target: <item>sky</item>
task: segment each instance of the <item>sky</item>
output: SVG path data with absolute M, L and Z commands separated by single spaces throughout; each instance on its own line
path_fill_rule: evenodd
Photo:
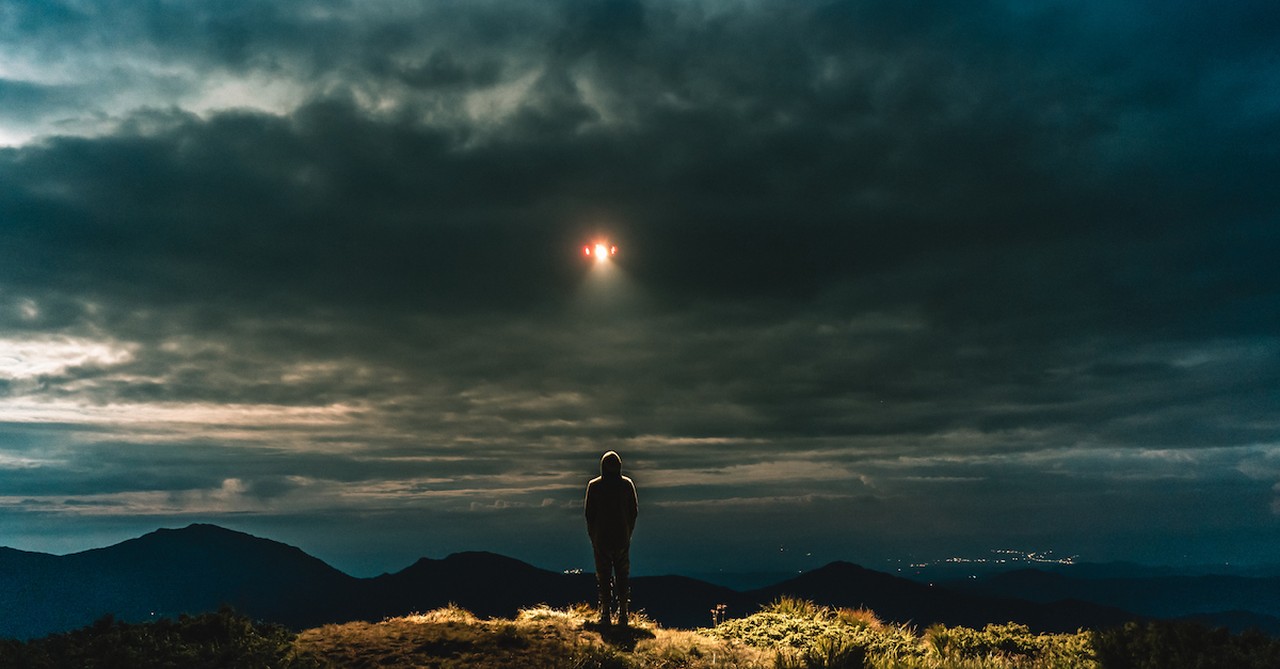
M 349 573 L 366 577 L 462 550 L 492 550 L 551 569 L 591 568 L 581 497 L 603 451 L 617 449 L 640 494 L 632 557 L 636 574 L 805 569 L 842 559 L 881 569 L 895 560 L 1021 549 L 1163 565 L 1280 562 L 1280 108 L 1280 8 L 1272 1 L 799 2 L 775 0 L 354 1 L 0 0 L 0 545 L 61 554 L 107 545 L 159 528 L 208 522 L 293 544 Z M 608 263 L 582 254 L 597 239 L 619 247 Z

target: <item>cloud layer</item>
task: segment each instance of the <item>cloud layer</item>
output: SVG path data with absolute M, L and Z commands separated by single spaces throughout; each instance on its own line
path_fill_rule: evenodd
M 1280 136 L 1280 14 L 1269 4 L 974 3 L 962 10 L 925 3 L 622 2 L 492 3 L 22 3 L 0 17 L 0 250 L 0 526 L 18 547 L 78 549 L 95 539 L 198 518 L 272 532 L 359 572 L 398 568 L 419 555 L 488 547 L 553 566 L 585 563 L 577 517 L 580 491 L 603 449 L 622 451 L 645 504 L 637 560 L 653 570 L 733 566 L 810 566 L 786 548 L 822 561 L 1026 544 L 1094 557 L 1158 561 L 1263 559 L 1277 544 L 1280 240 L 1275 233 Z M 618 241 L 618 263 L 597 269 L 576 255 L 597 234 Z

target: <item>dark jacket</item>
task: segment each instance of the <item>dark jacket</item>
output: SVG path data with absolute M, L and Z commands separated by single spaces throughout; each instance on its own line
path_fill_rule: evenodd
M 588 530 L 593 546 L 602 549 L 628 549 L 638 513 L 638 503 L 634 484 L 630 478 L 621 475 L 621 458 L 611 450 L 601 458 L 601 475 L 588 482 L 584 507 Z

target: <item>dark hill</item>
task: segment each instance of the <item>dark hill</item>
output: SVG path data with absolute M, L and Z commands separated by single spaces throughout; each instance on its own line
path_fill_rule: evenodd
M 589 574 L 561 574 L 541 569 L 515 559 L 484 552 L 464 552 L 439 560 L 424 558 L 399 573 L 379 577 L 370 584 L 374 597 L 384 605 L 383 617 L 415 610 L 423 611 L 443 606 L 451 602 L 459 603 L 478 615 L 511 617 L 521 608 L 540 603 L 560 607 L 582 602 L 594 602 L 596 597 L 595 578 Z M 730 589 L 679 576 L 655 576 L 633 578 L 633 606 L 666 625 L 684 627 L 704 626 L 710 623 L 710 609 L 720 603 L 730 603 L 745 614 L 749 598 Z
M 758 601 L 749 595 L 721 586 L 682 576 L 657 576 L 634 578 L 633 603 L 637 609 L 643 609 L 649 616 L 667 626 L 686 628 L 708 627 L 712 624 L 711 609 L 720 604 L 726 604 L 729 617 L 741 617 L 755 612 L 763 602 Z
M 522 607 L 540 603 L 556 606 L 591 600 L 594 596 L 594 578 L 588 575 L 569 575 L 543 570 L 518 560 L 487 552 L 465 552 L 451 555 L 441 560 L 423 558 L 401 572 L 376 578 L 367 584 L 369 596 L 379 602 L 384 616 L 401 615 L 408 611 L 424 611 L 440 607 L 452 602 L 462 605 L 478 615 L 486 617 L 498 616 L 511 617 Z
M 1280 634 L 1280 578 L 1221 575 L 1175 575 L 1132 578 L 1091 578 L 1027 569 L 975 579 L 968 579 L 947 583 L 948 587 L 965 592 L 1002 597 L 1016 597 L 1037 602 L 1053 602 L 1069 598 L 1076 598 L 1120 608 L 1154 618 L 1186 618 L 1239 630 L 1254 627 L 1273 634 Z
M 351 577 L 294 547 L 210 525 L 194 525 L 178 530 L 161 530 L 106 548 L 59 557 L 0 548 L 0 637 L 26 638 L 83 627 L 108 612 L 125 621 L 207 612 L 226 604 L 247 615 L 298 629 L 333 622 L 374 620 L 437 608 L 454 602 L 482 616 L 513 616 L 520 608 L 542 603 L 558 606 L 595 600 L 593 575 L 560 574 L 492 553 L 458 553 L 440 560 L 424 558 L 400 572 L 366 580 Z M 770 587 L 742 592 L 680 576 L 639 577 L 633 580 L 633 605 L 666 626 L 690 627 L 709 625 L 713 606 L 725 604 L 731 617 L 746 615 L 785 594 L 827 605 L 871 608 L 884 619 L 902 622 L 981 626 L 989 622 L 1019 621 L 1039 630 L 1062 630 L 1109 625 L 1134 617 L 1117 610 L 1078 602 L 1037 603 L 933 587 L 844 563 L 834 563 Z
M 294 547 L 210 525 L 193 525 L 181 530 L 161 530 L 109 547 L 63 556 L 26 554 L 17 569 L 10 570 L 7 558 L 0 576 L 0 592 L 6 596 L 6 611 L 0 622 L 0 634 L 21 638 L 83 626 L 108 613 L 127 621 L 215 610 L 225 604 L 260 617 L 292 626 L 304 626 L 328 621 L 348 609 L 358 581 Z
M 748 593 L 757 601 L 769 601 L 783 595 L 801 598 L 830 606 L 871 609 L 881 618 L 900 623 L 910 622 L 922 627 L 934 623 L 980 627 L 988 623 L 1014 621 L 1026 624 L 1035 630 L 1071 632 L 1081 628 L 1110 626 L 1134 619 L 1133 615 L 1121 610 L 1080 601 L 1037 603 L 1012 598 L 992 597 L 956 592 L 946 588 L 928 585 L 870 570 L 845 562 L 836 562 L 775 585 Z

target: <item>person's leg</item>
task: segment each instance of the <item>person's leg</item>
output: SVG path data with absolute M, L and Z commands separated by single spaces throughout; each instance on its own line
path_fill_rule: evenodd
M 619 613 L 618 618 L 619 625 L 626 626 L 629 622 L 629 606 L 630 602 L 629 579 L 629 548 L 622 548 L 614 554 L 613 566 L 616 576 L 614 580 L 615 588 L 614 594 L 616 598 Z
M 611 625 L 611 611 L 613 604 L 612 572 L 615 568 L 609 552 L 593 546 L 594 557 L 599 599 L 600 625 Z

